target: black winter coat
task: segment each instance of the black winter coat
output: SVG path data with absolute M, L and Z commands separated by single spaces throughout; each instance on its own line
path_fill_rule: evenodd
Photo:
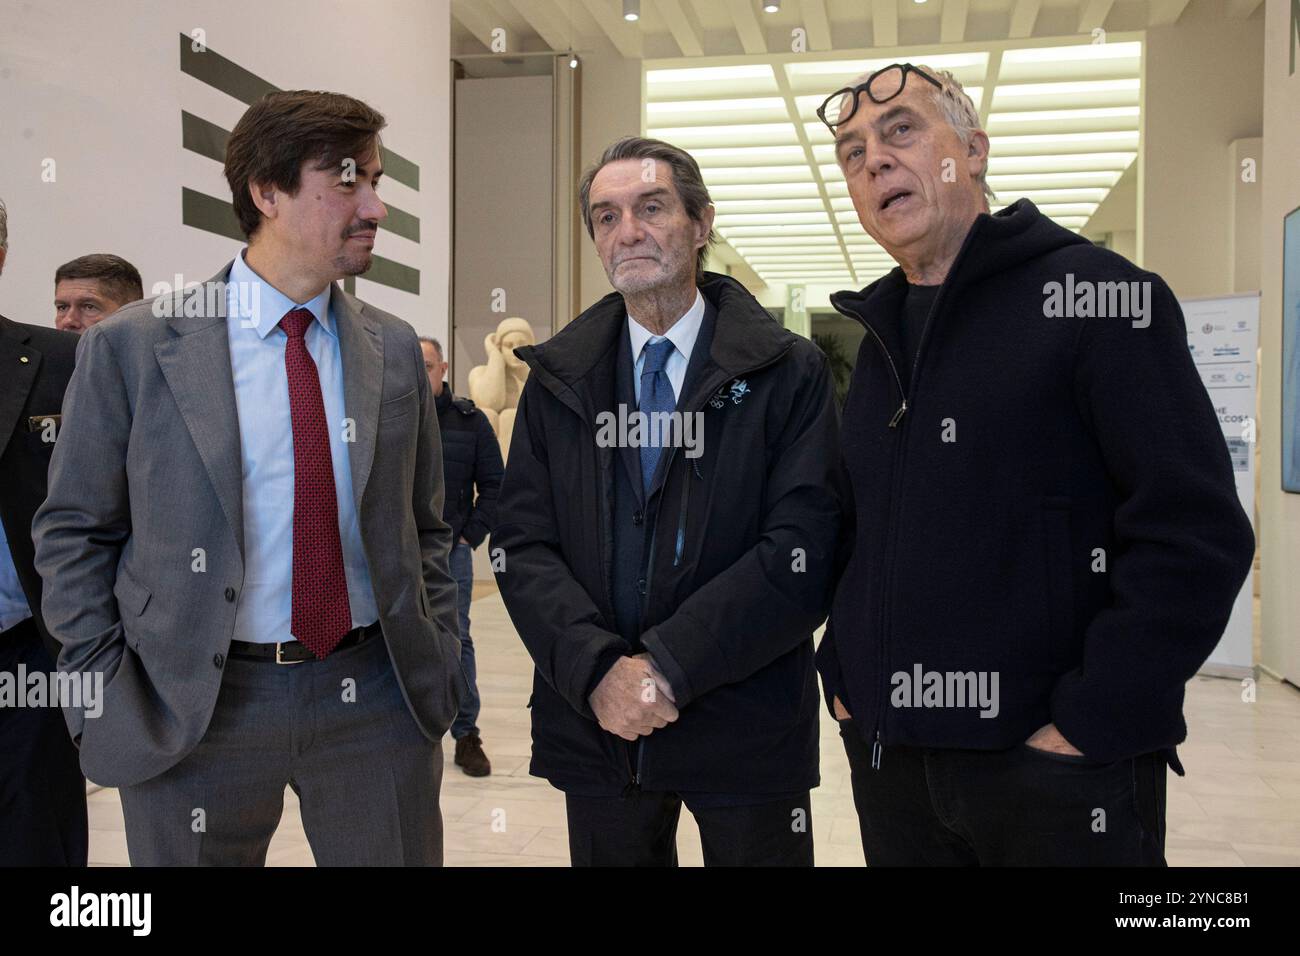
M 469 399 L 453 397 L 449 383 L 445 382 L 435 402 L 439 421 L 443 458 L 445 496 L 443 518 L 451 528 L 453 547 L 462 536 L 476 549 L 491 532 L 496 516 L 496 505 L 504 469 L 499 443 L 488 419 Z
M 704 328 L 694 350 L 678 410 L 703 412 L 703 455 L 689 460 L 680 449 L 666 450 L 643 517 L 614 514 L 616 468 L 636 468 L 637 449 L 602 447 L 596 440 L 596 414 L 615 409 L 616 361 L 628 328 L 623 298 L 611 293 L 542 345 L 516 350 L 532 369 L 520 399 L 493 544 L 506 552 L 497 578 L 507 609 L 536 666 L 532 707 L 533 749 L 531 772 L 568 791 L 615 792 L 625 787 L 734 794 L 793 792 L 817 785 L 818 710 L 812 635 L 827 614 L 839 521 L 837 419 L 826 358 L 812 343 L 782 328 L 738 282 L 705 272 L 699 288 L 716 315 L 706 353 Z M 633 744 L 599 728 L 587 697 L 618 657 L 648 650 L 671 680 L 681 717 Z M 646 529 L 640 633 L 619 634 L 612 594 L 615 520 Z
M 979 749 L 1009 748 L 1051 721 L 1087 757 L 1102 762 L 1163 750 L 1178 769 L 1172 748 L 1187 735 L 1182 713 L 1184 687 L 1218 642 L 1252 559 L 1254 535 L 1238 501 L 1224 434 L 1191 357 L 1179 304 L 1162 279 L 1052 223 L 1024 199 L 993 216 L 981 215 L 971 229 L 922 330 L 906 395 L 896 371 L 901 359 L 898 318 L 907 283 L 899 268 L 860 292 L 832 295 L 834 307 L 866 327 L 844 412 L 843 452 L 855 503 L 856 530 L 818 659 L 827 701 L 838 694 L 864 737 L 888 750 L 890 744 Z M 1068 318 L 1044 314 L 1053 283 L 1147 282 L 1149 316 Z M 917 692 L 899 693 L 919 670 L 924 674 L 998 673 L 999 699 L 996 717 L 969 706 L 917 706 Z
M 64 393 L 74 368 L 79 337 L 74 333 L 14 322 L 0 315 L 0 365 L 6 372 L 0 391 L 0 515 L 14 565 L 40 635 L 51 658 L 57 660 L 58 646 L 47 630 L 41 612 L 42 580 L 35 570 L 32 525 L 34 514 L 46 498 L 48 469 L 54 445 L 39 422 L 33 427 L 29 419 L 60 415 Z

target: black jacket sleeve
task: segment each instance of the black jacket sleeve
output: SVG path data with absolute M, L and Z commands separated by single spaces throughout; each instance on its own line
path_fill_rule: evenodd
M 476 442 L 474 481 L 477 493 L 461 534 L 472 548 L 477 548 L 490 533 L 497 519 L 497 506 L 504 470 L 504 466 L 497 438 L 486 416 L 479 412 L 475 414 Z
M 837 485 L 838 451 L 838 419 L 827 361 L 816 349 L 792 369 L 789 381 L 790 413 L 768 456 L 768 475 L 764 485 L 763 522 L 758 541 L 731 566 L 691 594 L 670 617 L 646 631 L 641 640 L 672 682 L 671 673 L 685 676 L 685 686 L 672 685 L 678 708 L 717 687 L 743 680 L 807 640 L 828 613 L 840 514 L 840 497 Z
M 1085 634 L 1082 666 L 1061 675 L 1052 693 L 1051 717 L 1066 739 L 1094 760 L 1109 761 L 1156 750 L 1185 735 L 1182 714 L 1184 686 L 1217 645 L 1253 558 L 1254 540 L 1251 525 L 1240 505 L 1221 425 L 1187 348 L 1185 323 L 1177 300 L 1160 277 L 1143 272 L 1133 277 L 1150 283 L 1148 325 L 1142 328 L 1123 318 L 1090 319 L 1084 326 L 1077 346 L 1075 392 L 1080 412 L 1089 423 L 1119 493 L 1114 524 L 1117 554 L 1107 556 L 1114 603 L 1093 618 Z
M 602 615 L 583 586 L 575 578 L 562 555 L 553 505 L 552 486 L 545 434 L 533 405 L 550 399 L 531 376 L 524 388 L 517 406 L 508 466 L 501 488 L 497 525 L 492 534 L 492 547 L 504 551 L 504 564 L 494 574 L 513 623 L 543 678 L 577 711 L 592 720 L 596 719 L 587 698 L 599 666 L 608 667 L 616 657 L 632 652 L 629 644 L 604 626 Z
M 816 650 L 815 663 L 822 680 L 824 702 L 831 716 L 835 717 L 833 702 L 837 696 L 851 717 L 853 710 L 842 674 L 834 632 L 834 616 L 827 619 L 822 639 Z M 831 591 L 833 596 L 851 556 L 856 538 L 856 510 L 853 500 L 853 489 L 847 468 L 841 460 L 837 475 L 841 507 L 841 519 Z

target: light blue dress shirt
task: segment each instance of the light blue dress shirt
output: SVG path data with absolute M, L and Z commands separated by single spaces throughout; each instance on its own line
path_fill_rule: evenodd
M 691 354 L 700 329 L 705 312 L 705 304 L 699 289 L 691 308 L 672 325 L 664 336 L 654 335 L 629 314 L 627 321 L 630 344 L 634 365 L 633 379 L 637 403 L 640 403 L 641 376 L 644 363 L 644 349 L 647 343 L 658 342 L 666 338 L 673 342 L 675 348 L 667 360 L 664 369 L 672 385 L 674 394 L 679 404 L 682 399 L 682 389 Z
M 306 347 L 317 367 L 329 433 L 342 546 L 353 627 L 366 626 L 379 619 L 355 505 L 349 459 L 350 442 L 345 441 L 344 375 L 335 318 L 329 307 L 330 287 L 307 303 L 294 303 L 248 267 L 242 250 L 231 268 L 227 293 L 228 312 L 227 327 L 241 442 L 245 576 L 236 611 L 233 639 L 261 643 L 291 641 L 294 478 L 293 438 L 285 358 L 287 335 L 277 324 L 293 308 L 306 308 L 316 319 L 305 332 Z
M 33 615 L 20 582 L 15 564 L 11 554 L 3 524 L 0 524 L 0 632 L 5 631 Z

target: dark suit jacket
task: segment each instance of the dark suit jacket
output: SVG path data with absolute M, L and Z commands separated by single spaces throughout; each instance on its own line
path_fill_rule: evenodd
M 57 658 L 57 644 L 52 641 L 40 613 L 42 585 L 34 566 L 34 549 L 31 529 L 34 513 L 46 497 L 48 468 L 54 443 L 43 440 L 45 429 L 29 430 L 29 419 L 60 415 L 64 393 L 74 367 L 79 336 L 50 328 L 17 323 L 0 315 L 0 514 L 9 548 L 37 627 L 53 659 Z

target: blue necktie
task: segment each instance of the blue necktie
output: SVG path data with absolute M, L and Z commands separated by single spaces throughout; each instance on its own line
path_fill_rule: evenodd
M 672 340 L 664 339 L 657 342 L 647 343 L 643 349 L 644 360 L 641 375 L 639 409 L 646 417 L 640 454 L 643 483 L 643 492 L 648 494 L 662 450 L 660 429 L 654 426 L 652 414 L 656 412 L 671 412 L 675 410 L 676 400 L 669 377 L 664 370 L 666 363 L 674 348 Z

